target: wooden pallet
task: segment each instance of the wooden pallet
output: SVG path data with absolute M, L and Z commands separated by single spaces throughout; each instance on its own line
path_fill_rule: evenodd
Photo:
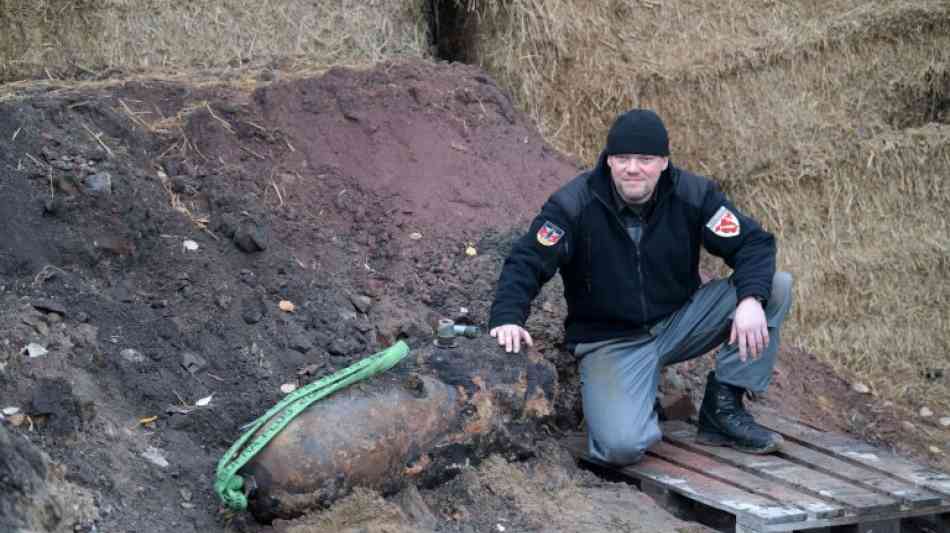
M 727 514 L 737 533 L 762 533 L 796 531 L 820 532 L 841 531 L 860 533 L 899 533 L 904 520 L 926 521 L 926 530 L 950 533 L 950 475 L 931 470 L 847 436 L 818 431 L 773 414 L 756 416 L 759 422 L 782 434 L 786 440 L 779 452 L 767 455 L 744 454 L 730 448 L 705 446 L 695 443 L 696 427 L 681 420 L 663 423 L 664 440 L 651 448 L 641 462 L 625 468 L 612 468 L 588 456 L 586 436 L 576 434 L 564 440 L 565 446 L 579 459 L 611 469 L 638 482 L 640 488 L 666 506 L 681 509 L 685 506 L 703 509 L 706 514 Z

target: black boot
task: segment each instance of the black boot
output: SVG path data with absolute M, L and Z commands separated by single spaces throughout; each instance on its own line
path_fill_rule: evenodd
M 704 445 L 730 446 L 746 453 L 763 454 L 770 453 L 778 449 L 783 440 L 781 436 L 756 423 L 751 415 L 744 409 L 743 402 L 744 389 L 718 382 L 713 371 L 708 374 L 705 393 L 699 415 L 697 442 Z

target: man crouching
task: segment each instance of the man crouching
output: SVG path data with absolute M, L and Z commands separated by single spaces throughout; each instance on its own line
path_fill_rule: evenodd
M 583 407 L 589 438 L 589 452 L 594 458 L 617 465 L 634 464 L 661 435 L 654 404 L 661 368 L 700 356 L 727 340 L 716 356 L 716 370 L 709 373 L 699 417 L 698 442 L 732 447 L 750 453 L 771 453 L 781 445 L 782 437 L 758 424 L 742 405 L 745 392 L 764 393 L 771 379 L 779 343 L 779 331 L 791 304 L 791 275 L 775 272 L 776 239 L 733 205 L 714 182 L 671 164 L 667 131 L 661 119 L 651 110 L 634 109 L 620 115 L 609 130 L 606 145 L 595 168 L 574 178 L 549 198 L 525 235 L 514 246 L 503 267 L 491 311 L 490 332 L 508 352 L 519 352 L 522 344 L 532 345 L 532 338 L 524 328 L 533 298 L 558 270 L 562 275 L 568 312 L 565 322 L 567 344 L 580 360 Z M 701 247 L 721 258 L 735 271 L 730 278 L 700 284 L 699 265 Z

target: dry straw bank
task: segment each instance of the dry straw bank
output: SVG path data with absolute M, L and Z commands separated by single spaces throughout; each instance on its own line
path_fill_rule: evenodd
M 880 393 L 905 399 L 908 405 L 938 404 L 950 410 L 950 384 L 927 378 L 929 370 L 950 367 L 950 148 L 950 3 L 943 0 L 881 1 L 850 0 L 778 2 L 770 0 L 708 2 L 699 0 L 622 2 L 607 0 L 472 0 L 478 14 L 474 56 L 515 94 L 522 107 L 532 113 L 554 145 L 592 162 L 614 113 L 634 105 L 657 108 L 669 122 L 675 159 L 685 166 L 712 176 L 781 238 L 780 266 L 797 274 L 796 303 L 790 339 L 831 362 L 853 379 L 869 380 Z
M 339 0 L 331 1 L 271 0 L 0 0 L 0 82 L 26 78 L 93 77 L 109 75 L 108 68 L 126 72 L 160 68 L 173 70 L 229 66 L 235 68 L 250 63 L 292 69 L 322 67 L 344 64 L 364 64 L 397 57 L 423 57 L 428 51 L 426 22 L 423 7 L 425 0 Z

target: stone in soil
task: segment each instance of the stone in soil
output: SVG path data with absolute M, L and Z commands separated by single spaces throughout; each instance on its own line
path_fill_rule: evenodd
M 266 250 L 268 245 L 268 240 L 265 229 L 261 225 L 248 223 L 241 226 L 234 234 L 233 240 L 239 249 L 246 253 L 254 253 Z
M 87 177 L 84 181 L 84 187 L 86 192 L 96 194 L 112 192 L 112 177 L 110 173 L 106 172 L 95 174 L 93 174 Z
M 134 364 L 138 364 L 146 362 L 146 357 L 139 351 L 134 349 L 128 348 L 130 349 L 123 349 L 120 353 L 120 355 L 124 360 Z
M 62 304 L 49 299 L 36 299 L 31 301 L 31 305 L 38 310 L 47 313 L 56 313 L 64 316 L 67 314 L 66 307 Z
M 191 352 L 182 352 L 182 367 L 192 374 L 196 374 L 201 371 L 207 368 L 208 364 L 206 360 L 198 354 Z
M 41 357 L 46 355 L 49 353 L 47 349 L 41 345 L 37 343 L 29 343 L 22 351 L 31 358 Z
M 361 313 L 367 313 L 370 309 L 372 305 L 372 300 L 370 297 L 363 295 L 351 295 L 350 299 L 354 307 Z

